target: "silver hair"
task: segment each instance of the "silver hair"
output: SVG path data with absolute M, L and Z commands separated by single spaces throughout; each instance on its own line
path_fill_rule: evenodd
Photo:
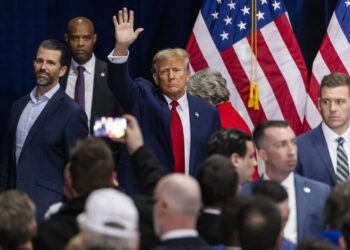
M 230 92 L 227 88 L 227 84 L 226 80 L 218 70 L 207 68 L 197 72 L 189 78 L 187 85 L 187 91 L 192 95 L 196 96 L 200 98 L 208 101 L 215 105 L 215 106 L 223 102 L 229 101 Z

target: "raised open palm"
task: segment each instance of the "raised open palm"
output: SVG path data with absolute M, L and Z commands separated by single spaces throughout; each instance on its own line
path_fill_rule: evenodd
M 128 14 L 128 12 L 127 8 L 123 8 L 123 10 L 119 10 L 118 13 L 118 18 L 115 16 L 113 16 L 113 21 L 115 28 L 115 34 L 116 44 L 120 45 L 127 48 L 128 47 L 136 40 L 138 36 L 143 30 L 143 28 L 139 28 L 134 31 L 134 12 L 130 10 Z

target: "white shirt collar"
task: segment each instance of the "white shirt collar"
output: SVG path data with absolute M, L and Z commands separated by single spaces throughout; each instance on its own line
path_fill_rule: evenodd
M 73 69 L 76 74 L 77 72 L 77 67 L 80 66 L 84 66 L 85 70 L 86 73 L 91 74 L 94 72 L 95 65 L 96 59 L 96 58 L 93 53 L 92 56 L 89 61 L 82 65 L 78 64 L 72 57 L 71 62 L 71 66 Z
M 289 189 L 294 189 L 295 184 L 294 181 L 294 173 L 292 173 L 294 172 L 290 173 L 286 179 L 281 182 L 281 185 L 288 190 Z
M 165 233 L 160 237 L 161 241 L 165 241 L 165 240 L 181 238 L 188 237 L 198 237 L 198 233 L 196 230 L 192 229 L 181 229 L 177 230 L 173 230 L 166 233 Z
M 36 103 L 40 100 L 47 99 L 49 100 L 58 90 L 60 87 L 59 83 L 58 85 L 57 83 L 56 86 L 55 86 L 47 92 L 42 96 L 39 98 L 36 97 L 36 92 L 38 87 L 35 87 L 30 93 L 30 97 L 33 102 Z
M 177 103 L 178 101 L 179 105 L 178 107 L 182 110 L 186 107 L 188 106 L 188 100 L 186 92 L 185 93 L 179 100 L 178 98 Z M 164 96 L 168 104 L 170 110 L 172 108 L 171 104 L 172 100 L 168 97 L 165 94 Z
M 322 123 L 322 128 L 325 138 L 327 145 L 331 144 L 332 143 L 336 143 L 336 139 L 340 137 L 342 137 L 346 140 L 344 141 L 350 142 L 350 125 L 348 128 L 342 135 L 339 135 L 336 133 L 323 122 Z
M 219 209 L 209 208 L 204 208 L 203 211 L 204 212 L 208 214 L 219 215 L 221 214 L 221 211 Z

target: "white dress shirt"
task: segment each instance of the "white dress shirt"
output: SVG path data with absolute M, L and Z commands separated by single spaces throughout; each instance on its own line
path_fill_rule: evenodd
M 189 175 L 190 152 L 191 138 L 191 130 L 190 123 L 189 108 L 187 96 L 185 91 L 185 93 L 181 98 L 177 100 L 179 104 L 177 107 L 177 111 L 180 117 L 182 123 L 184 136 L 185 160 L 185 175 Z M 113 51 L 108 55 L 108 59 L 113 63 L 122 64 L 120 63 L 125 63 L 128 59 L 129 53 L 125 56 L 113 56 Z M 168 97 L 164 95 L 165 98 L 168 104 L 170 111 L 172 107 L 171 104 L 170 104 L 172 100 Z
M 297 215 L 296 198 L 295 187 L 295 183 L 294 172 L 290 173 L 286 179 L 281 182 L 281 184 L 286 190 L 288 194 L 288 199 L 289 215 L 288 220 L 285 226 L 284 231 L 284 237 L 289 240 L 295 244 L 297 243 Z M 266 180 L 270 180 L 270 179 L 266 173 L 264 176 L 265 181 Z
M 184 138 L 185 158 L 185 174 L 189 176 L 189 169 L 190 151 L 190 147 L 191 139 L 189 110 L 188 101 L 186 93 L 181 97 L 181 98 L 176 101 L 180 104 L 176 108 L 181 120 L 183 129 Z M 165 98 L 168 103 L 169 108 L 171 111 L 172 105 L 171 107 L 171 102 L 172 100 L 168 97 L 164 95 Z
M 82 65 L 79 65 L 73 58 L 71 61 L 71 65 L 70 67 L 67 81 L 66 92 L 73 100 L 74 98 L 76 81 L 78 76 L 78 72 L 77 67 L 79 66 L 83 66 L 85 69 L 84 73 L 85 91 L 85 96 L 84 94 L 85 101 L 85 105 L 84 109 L 86 114 L 88 118 L 88 124 L 90 127 L 91 111 L 92 107 L 93 89 L 94 84 L 95 68 L 96 59 L 94 55 L 94 53 L 89 61 Z
M 196 230 L 192 229 L 181 229 L 177 230 L 173 230 L 163 234 L 160 238 L 161 242 L 162 241 L 173 239 L 188 237 L 198 237 L 198 233 Z
M 338 142 L 335 140 L 340 137 L 343 137 L 345 141 L 344 140 L 343 146 L 348 158 L 348 161 L 350 161 L 350 127 L 341 135 L 340 136 L 336 133 L 323 122 L 322 125 L 323 134 L 324 134 L 328 149 L 333 166 L 335 172 L 336 174 L 337 162 L 337 152 Z

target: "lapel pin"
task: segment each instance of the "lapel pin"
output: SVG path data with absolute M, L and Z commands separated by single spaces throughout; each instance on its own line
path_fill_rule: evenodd
M 199 113 L 197 112 L 195 112 L 195 116 L 198 117 L 199 117 Z
M 101 77 L 105 77 L 105 73 L 103 71 L 101 74 Z
M 311 191 L 312 190 L 308 187 L 304 187 L 304 189 L 303 189 L 305 193 L 310 193 Z

